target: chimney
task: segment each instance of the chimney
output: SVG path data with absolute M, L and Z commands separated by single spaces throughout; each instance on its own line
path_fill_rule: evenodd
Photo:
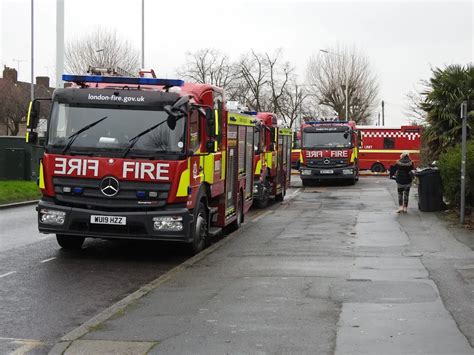
M 50 78 L 47 76 L 37 76 L 36 79 L 36 85 L 40 86 L 44 86 L 45 88 L 49 88 Z
M 10 68 L 5 65 L 4 67 L 3 74 L 3 78 L 11 81 L 14 83 L 16 83 L 18 78 L 18 74 L 16 69 L 12 68 Z

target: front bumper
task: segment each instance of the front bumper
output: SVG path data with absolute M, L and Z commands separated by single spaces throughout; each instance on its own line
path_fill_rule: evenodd
M 155 211 L 119 212 L 116 211 L 108 212 L 98 210 L 78 208 L 59 205 L 49 201 L 40 200 L 37 208 L 38 214 L 38 225 L 40 233 L 51 233 L 69 235 L 79 235 L 85 237 L 91 237 L 113 239 L 133 239 L 150 240 L 192 242 L 192 231 L 193 215 L 188 209 L 184 208 L 171 209 L 171 208 Z M 162 217 L 164 216 L 178 216 L 182 217 L 183 228 L 180 232 L 162 231 L 158 231 L 153 228 L 153 217 Z M 41 210 L 44 209 L 65 212 L 65 219 L 63 225 L 57 225 L 45 224 L 41 222 Z M 90 215 L 111 216 L 117 216 L 126 217 L 126 225 L 116 225 L 96 224 L 90 223 Z
M 347 179 L 353 179 L 357 177 L 357 171 L 354 167 L 350 166 L 351 167 L 332 168 L 328 168 L 322 169 L 318 168 L 300 167 L 300 175 L 301 179 L 322 180 Z

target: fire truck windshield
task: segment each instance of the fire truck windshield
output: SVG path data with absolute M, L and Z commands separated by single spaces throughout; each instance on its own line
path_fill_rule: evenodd
M 166 121 L 168 114 L 163 110 L 152 110 L 141 107 L 133 107 L 121 108 L 106 106 L 79 106 L 55 102 L 53 107 L 49 129 L 48 140 L 48 146 L 55 148 L 86 151 L 90 152 L 108 150 L 122 152 L 130 146 L 130 140 L 148 128 Z M 185 139 L 185 120 L 181 119 L 176 121 L 176 127 L 173 131 L 165 124 L 161 124 L 151 131 L 144 134 L 134 144 L 130 154 L 137 151 L 143 154 L 161 152 L 179 153 L 183 152 Z M 79 134 L 74 136 L 77 131 L 87 126 L 91 126 Z M 71 137 L 75 138 L 71 144 Z
M 305 148 L 350 148 L 352 143 L 351 140 L 351 136 L 348 132 L 340 131 L 326 132 L 304 132 L 302 146 Z

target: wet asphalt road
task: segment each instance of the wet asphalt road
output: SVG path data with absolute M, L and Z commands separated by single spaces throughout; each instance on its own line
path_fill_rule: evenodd
M 409 215 L 392 218 L 395 201 L 395 189 L 392 182 L 382 178 L 364 178 L 355 186 L 325 186 L 301 189 L 301 182 L 295 177 L 289 195 L 295 194 L 292 203 L 276 204 L 265 210 L 254 210 L 247 216 L 245 233 L 226 247 L 236 244 L 247 259 L 256 253 L 252 248 L 263 243 L 267 256 L 284 257 L 294 248 L 303 257 L 310 257 L 304 245 L 317 244 L 313 257 L 325 259 L 322 265 L 311 270 L 319 275 L 318 287 L 335 277 L 332 273 L 341 273 L 342 284 L 334 289 L 344 295 L 355 295 L 354 286 L 359 283 L 368 284 L 371 273 L 379 272 L 382 280 L 394 278 L 398 282 L 398 266 L 384 265 L 388 269 L 395 269 L 386 275 L 378 262 L 408 263 L 407 270 L 400 266 L 404 276 L 412 282 L 429 277 L 437 285 L 442 301 L 461 331 L 472 344 L 474 329 L 472 299 L 474 293 L 472 249 L 465 246 L 470 238 L 467 234 L 463 240 L 458 229 L 451 234 L 434 214 L 420 214 L 416 209 L 416 201 L 412 200 Z M 53 236 L 42 235 L 37 232 L 35 206 L 0 211 L 0 355 L 19 349 L 33 349 L 31 353 L 46 353 L 59 338 L 135 290 L 166 272 L 187 258 L 176 245 L 138 242 L 87 240 L 83 251 L 67 252 L 60 249 Z M 330 318 L 325 318 L 315 346 L 332 354 L 336 345 L 337 318 L 352 320 L 354 309 L 345 308 L 341 314 L 341 302 L 336 300 L 334 309 L 323 303 L 321 312 Z M 348 327 L 338 335 L 339 350 L 361 336 L 357 333 L 352 340 L 352 331 L 360 329 Z M 255 235 L 264 231 L 250 227 L 258 221 L 269 228 L 267 237 Z M 425 289 L 410 289 L 408 293 L 427 302 Z M 363 261 L 376 260 L 374 265 L 352 263 L 358 258 Z M 270 241 L 275 241 L 275 251 L 268 250 Z M 292 224 L 287 235 L 279 232 Z M 327 343 L 319 336 L 328 331 Z M 255 265 L 266 264 L 259 257 Z M 430 290 L 429 295 L 434 299 L 437 293 Z M 206 263 L 213 265 L 214 254 Z M 128 323 L 124 327 L 129 332 L 133 332 Z M 309 228 L 314 222 L 319 228 Z M 386 232 L 389 226 L 393 227 L 391 233 Z M 438 337 L 434 332 L 433 341 Z M 416 261 L 417 268 L 411 266 Z M 420 260 L 411 261 L 412 257 Z
M 107 307 L 179 264 L 187 258 L 177 245 L 139 242 L 110 241 L 87 239 L 82 251 L 62 251 L 57 244 L 54 235 L 42 235 L 37 232 L 35 206 L 0 210 L 0 354 L 6 353 L 21 346 L 34 346 L 37 353 L 46 352 L 58 338 L 89 319 Z M 41 342 L 40 346 L 34 345 L 37 341 Z

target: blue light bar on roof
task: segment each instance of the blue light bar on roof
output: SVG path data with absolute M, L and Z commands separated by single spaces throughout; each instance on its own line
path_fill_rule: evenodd
M 346 124 L 350 121 L 310 121 L 306 122 L 302 122 L 305 124 L 338 124 Z
M 105 76 L 93 75 L 73 75 L 65 74 L 61 76 L 63 81 L 79 83 L 112 83 L 117 84 L 140 85 L 154 85 L 171 87 L 174 86 L 184 86 L 184 81 L 177 79 L 166 79 L 152 78 L 130 77 Z

